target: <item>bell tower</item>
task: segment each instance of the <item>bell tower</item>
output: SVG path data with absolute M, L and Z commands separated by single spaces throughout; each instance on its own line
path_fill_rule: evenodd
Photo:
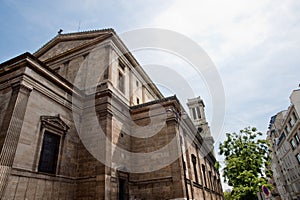
M 190 99 L 187 100 L 187 105 L 189 109 L 190 116 L 194 124 L 197 129 L 199 134 L 201 135 L 204 140 L 205 144 L 211 149 L 213 149 L 214 141 L 210 131 L 210 126 L 209 128 L 208 123 L 206 120 L 204 109 L 205 106 L 203 100 L 202 100 L 199 95 L 198 97 Z

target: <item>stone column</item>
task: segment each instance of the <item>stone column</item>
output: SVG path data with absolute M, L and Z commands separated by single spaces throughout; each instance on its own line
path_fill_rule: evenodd
M 2 129 L 1 134 L 3 134 L 5 138 L 4 143 L 1 150 L 0 157 L 0 197 L 2 197 L 6 186 L 9 175 L 11 170 L 19 139 L 26 109 L 29 96 L 32 88 L 26 86 L 21 83 L 16 84 L 12 85 L 12 93 L 5 116 L 5 120 L 4 120 Z

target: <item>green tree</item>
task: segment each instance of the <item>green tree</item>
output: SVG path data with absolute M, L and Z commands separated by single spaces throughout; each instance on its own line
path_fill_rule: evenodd
M 224 194 L 224 199 L 227 200 L 234 200 L 234 198 L 232 196 L 231 191 L 225 191 Z
M 239 134 L 235 133 L 226 133 L 227 139 L 222 143 L 220 143 L 219 150 L 219 154 L 225 156 L 225 166 L 223 169 L 223 175 L 224 179 L 229 185 L 233 187 L 233 191 L 231 193 L 232 199 L 241 200 L 239 199 L 248 200 L 253 200 L 258 199 L 257 192 L 261 191 L 261 186 L 265 185 L 269 188 L 271 188 L 271 184 L 267 184 L 267 179 L 265 176 L 265 167 L 269 166 L 268 148 L 268 144 L 267 140 L 257 139 L 257 136 L 261 136 L 263 134 L 255 128 L 246 127 L 248 128 L 241 130 Z

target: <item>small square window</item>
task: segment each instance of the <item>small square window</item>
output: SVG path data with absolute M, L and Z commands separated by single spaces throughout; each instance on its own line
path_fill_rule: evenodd
M 285 130 L 287 134 L 291 131 L 290 130 L 288 126 L 285 126 Z
M 296 156 L 298 162 L 300 165 L 300 155 L 299 152 Z
M 292 140 L 291 138 L 290 143 L 291 144 L 293 151 L 296 147 L 296 144 L 293 138 Z
M 293 126 L 295 123 L 293 119 L 294 118 L 290 118 L 289 123 L 290 127 L 294 127 Z
M 298 146 L 300 144 L 300 140 L 297 132 L 294 137 L 297 144 Z
M 137 104 L 141 103 L 140 102 L 139 98 L 136 98 L 136 99 Z

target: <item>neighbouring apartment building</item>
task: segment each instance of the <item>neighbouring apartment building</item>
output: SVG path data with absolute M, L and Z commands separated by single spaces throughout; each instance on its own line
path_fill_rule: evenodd
M 272 153 L 271 154 L 271 168 L 273 172 L 273 177 L 274 185 L 281 198 L 285 200 L 293 199 L 300 199 L 300 121 L 299 117 L 300 105 L 300 89 L 293 91 L 290 97 L 291 104 L 287 110 L 282 111 L 271 117 L 269 128 L 267 135 L 267 139 L 270 141 Z
M 223 195 L 219 172 L 214 166 L 216 161 L 212 148 L 214 142 L 205 116 L 203 100 L 198 97 L 187 100 L 191 118 L 187 116 L 183 117 L 185 112 L 176 96 L 164 97 L 112 28 L 93 31 L 59 34 L 52 39 L 33 54 L 25 53 L 0 64 L 0 193 L 1 199 L 133 199 L 137 200 L 148 199 L 178 199 L 223 200 Z

